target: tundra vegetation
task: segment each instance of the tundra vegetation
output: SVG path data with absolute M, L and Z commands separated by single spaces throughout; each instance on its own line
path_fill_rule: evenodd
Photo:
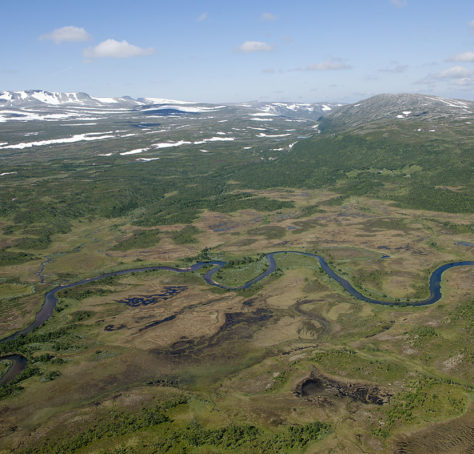
M 228 263 L 212 278 L 230 287 L 243 284 L 267 269 L 266 252 L 292 250 L 319 253 L 341 275 L 367 296 L 394 301 L 392 306 L 376 306 L 356 300 L 326 275 L 313 258 L 288 254 L 277 255 L 277 271 L 247 290 L 232 291 L 211 287 L 201 278 L 209 266 L 187 273 L 152 271 L 115 276 L 61 291 L 52 317 L 36 330 L 0 344 L 0 357 L 18 353 L 27 359 L 27 365 L 13 380 L 0 384 L 0 453 L 111 453 L 340 452 L 465 452 L 472 447 L 472 386 L 473 266 L 448 270 L 442 280 L 443 299 L 431 306 L 412 307 L 402 303 L 429 297 L 428 278 L 440 264 L 473 259 L 473 128 L 459 119 L 428 134 L 418 132 L 423 123 L 386 121 L 352 129 L 325 129 L 315 135 L 312 122 L 290 123 L 298 135 L 314 133 L 290 147 L 291 139 L 255 138 L 248 130 L 240 136 L 233 128 L 244 130 L 251 123 L 236 116 L 219 125 L 220 131 L 238 136 L 235 142 L 207 142 L 205 154 L 193 145 L 155 150 L 156 161 L 136 161 L 137 156 L 115 153 L 116 141 L 65 144 L 21 150 L 2 150 L 2 170 L 13 173 L 0 177 L 0 338 L 7 337 L 31 323 L 47 291 L 60 285 L 114 271 L 162 264 L 186 269 L 198 261 L 224 261 Z M 175 134 L 170 140 L 189 140 L 214 131 L 215 120 L 162 117 L 159 122 Z M 6 138 L 17 137 L 27 130 L 41 127 L 46 138 L 59 134 L 60 122 L 6 123 L 1 126 Z M 103 119 L 91 132 L 131 126 L 122 120 Z M 277 117 L 264 126 L 269 134 L 287 131 L 288 121 Z M 146 146 L 143 132 L 124 145 L 126 150 Z M 0 377 L 5 377 L 13 362 L 0 360 Z M 313 383 L 306 394 L 295 391 L 310 376 Z M 374 390 L 385 397 L 378 403 L 368 398 Z M 134 297 L 142 298 L 136 306 L 121 303 Z M 183 291 L 166 293 L 167 288 L 178 286 Z M 177 120 L 187 125 L 178 131 Z

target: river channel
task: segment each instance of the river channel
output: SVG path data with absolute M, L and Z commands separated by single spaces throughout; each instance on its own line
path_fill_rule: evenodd
M 370 298 L 362 294 L 357 290 L 346 280 L 335 272 L 321 256 L 307 252 L 295 251 L 276 251 L 265 255 L 269 265 L 266 270 L 256 277 L 242 285 L 237 287 L 230 287 L 217 282 L 213 279 L 214 275 L 228 263 L 223 261 L 216 261 L 198 262 L 188 268 L 179 268 L 167 266 L 153 266 L 129 269 L 106 273 L 98 276 L 59 286 L 47 292 L 44 301 L 33 322 L 28 326 L 7 337 L 0 339 L 0 342 L 5 342 L 26 334 L 40 326 L 52 316 L 57 303 L 56 295 L 59 291 L 110 277 L 124 275 L 132 273 L 161 270 L 182 273 L 195 272 L 204 267 L 214 266 L 203 275 L 204 281 L 210 285 L 224 289 L 237 291 L 250 288 L 250 287 L 276 271 L 277 267 L 275 256 L 283 254 L 295 254 L 312 257 L 318 261 L 322 269 L 346 291 L 359 300 L 373 304 L 389 306 L 402 304 L 406 306 L 423 306 L 430 305 L 440 300 L 442 296 L 441 289 L 441 276 L 447 270 L 455 267 L 466 266 L 474 266 L 474 261 L 461 261 L 444 264 L 434 270 L 430 277 L 429 284 L 430 296 L 423 300 L 413 302 L 387 301 Z M 26 357 L 16 354 L 0 357 L 0 359 L 9 359 L 13 364 L 0 382 L 2 384 L 12 380 L 26 365 Z M 18 371 L 15 375 L 10 371 Z

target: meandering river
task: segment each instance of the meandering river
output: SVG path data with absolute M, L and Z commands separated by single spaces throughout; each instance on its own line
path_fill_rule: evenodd
M 435 303 L 442 297 L 441 288 L 441 278 L 443 273 L 450 268 L 465 266 L 474 266 L 474 261 L 463 261 L 448 263 L 441 266 L 434 270 L 430 277 L 429 284 L 430 296 L 426 299 L 414 302 L 386 301 L 369 298 L 358 291 L 346 280 L 335 272 L 321 256 L 307 252 L 293 251 L 276 251 L 265 255 L 269 265 L 266 270 L 256 277 L 242 285 L 237 287 L 226 286 L 215 281 L 213 276 L 228 263 L 219 261 L 198 262 L 188 268 L 179 268 L 167 266 L 153 266 L 123 270 L 102 274 L 98 276 L 59 286 L 47 292 L 44 301 L 33 322 L 25 328 L 11 335 L 0 340 L 0 342 L 5 342 L 26 334 L 38 327 L 51 317 L 57 302 L 56 294 L 62 290 L 111 277 L 140 272 L 162 270 L 183 273 L 194 272 L 204 267 L 214 266 L 203 275 L 204 281 L 210 285 L 224 289 L 233 290 L 247 289 L 271 274 L 277 269 L 275 255 L 286 254 L 296 254 L 311 257 L 317 260 L 324 271 L 351 295 L 359 300 L 372 304 L 383 305 L 396 305 L 403 304 L 407 306 L 423 306 Z M 0 359 L 8 359 L 14 363 L 5 376 L 1 379 L 0 383 L 5 383 L 6 375 L 14 375 L 7 380 L 11 380 L 17 375 L 9 372 L 15 370 L 21 371 L 26 365 L 26 358 L 20 355 L 12 355 Z

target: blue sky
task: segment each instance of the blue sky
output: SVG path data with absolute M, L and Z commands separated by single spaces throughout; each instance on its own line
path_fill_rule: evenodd
M 416 92 L 474 100 L 474 0 L 321 0 L 267 1 L 133 0 L 70 0 L 2 0 L 0 38 L 0 89 L 13 90 L 36 88 L 58 91 L 83 91 L 98 96 L 149 96 L 210 102 L 236 102 L 249 100 L 335 101 L 351 102 L 382 92 Z

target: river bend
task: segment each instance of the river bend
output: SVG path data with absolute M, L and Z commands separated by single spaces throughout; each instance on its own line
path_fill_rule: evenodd
M 265 255 L 269 265 L 267 269 L 259 275 L 242 285 L 235 287 L 226 286 L 215 281 L 213 276 L 228 263 L 221 261 L 198 262 L 187 268 L 179 268 L 167 266 L 154 266 L 128 269 L 102 274 L 98 276 L 59 286 L 47 292 L 44 301 L 33 322 L 28 326 L 7 337 L 0 339 L 0 342 L 5 342 L 26 334 L 32 331 L 41 325 L 51 317 L 57 303 L 56 295 L 59 291 L 110 277 L 140 272 L 165 270 L 180 273 L 194 272 L 204 267 L 214 266 L 203 275 L 204 281 L 210 285 L 224 289 L 236 291 L 250 288 L 250 287 L 276 271 L 277 267 L 275 256 L 281 254 L 295 254 L 312 257 L 317 260 L 322 268 L 330 278 L 334 280 L 346 291 L 357 299 L 368 303 L 387 306 L 402 304 L 406 306 L 423 306 L 430 305 L 440 300 L 442 296 L 441 289 L 441 277 L 446 270 L 456 267 L 474 265 L 474 261 L 461 261 L 444 264 L 434 270 L 430 277 L 429 284 L 430 296 L 423 300 L 412 302 L 387 301 L 374 299 L 364 295 L 354 288 L 351 283 L 336 273 L 328 264 L 322 256 L 307 252 L 295 251 L 276 251 Z M 10 355 L 2 358 L 12 360 L 13 364 L 11 369 L 21 371 L 26 365 L 26 359 L 19 355 Z M 5 375 L 0 382 L 5 383 Z M 9 375 L 9 381 L 14 378 Z

